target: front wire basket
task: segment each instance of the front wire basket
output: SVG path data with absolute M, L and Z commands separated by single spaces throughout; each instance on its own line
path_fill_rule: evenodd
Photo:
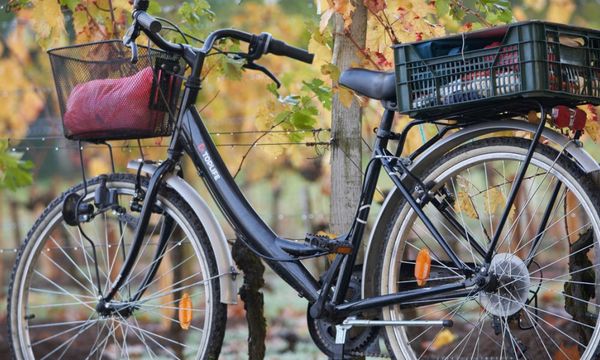
M 131 50 L 119 40 L 108 40 L 52 49 L 48 51 L 50 59 L 62 117 L 64 134 L 68 139 L 101 142 L 112 140 L 135 139 L 167 136 L 172 135 L 175 110 L 180 92 L 184 67 L 179 57 L 148 47 L 138 46 L 139 61 L 133 65 L 130 58 Z

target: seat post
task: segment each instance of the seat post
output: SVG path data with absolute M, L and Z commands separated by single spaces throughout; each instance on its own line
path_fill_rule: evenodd
M 378 128 L 377 135 L 380 139 L 383 138 L 388 137 L 386 136 L 391 130 L 392 125 L 394 119 L 395 111 L 388 109 L 386 109 L 382 117 Z

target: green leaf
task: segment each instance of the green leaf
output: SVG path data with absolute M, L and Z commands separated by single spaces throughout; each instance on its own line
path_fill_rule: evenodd
M 340 70 L 337 66 L 332 63 L 327 63 L 321 67 L 321 73 L 325 75 L 329 75 L 332 80 L 334 84 L 338 84 L 340 75 Z
M 161 7 L 158 1 L 150 1 L 150 3 L 147 12 L 151 14 L 160 14 L 162 10 L 161 11 Z
M 288 138 L 290 142 L 299 142 L 303 140 L 305 136 L 305 133 L 299 132 L 289 132 L 287 135 Z
M 5 141 L 0 141 L 0 189 L 5 188 L 14 191 L 19 188 L 30 185 L 33 181 L 31 171 L 33 163 L 29 161 L 21 161 L 22 154 L 8 152 L 8 143 Z
M 242 67 L 244 63 L 244 60 L 239 60 L 233 59 L 227 56 L 221 56 L 220 68 L 222 73 L 227 79 L 236 80 L 240 80 L 242 76 Z
M 190 2 L 184 2 L 181 6 L 178 11 L 179 15 L 181 15 L 186 22 L 193 25 L 200 25 L 204 20 L 214 21 L 215 17 L 215 13 L 210 9 L 210 4 L 205 0 L 194 0 Z M 150 3 L 153 4 L 157 2 L 155 1 Z
M 449 13 L 450 5 L 450 0 L 436 0 L 435 4 L 438 17 L 441 17 L 448 14 Z
M 60 4 L 70 9 L 68 10 L 74 11 L 76 6 L 79 4 L 79 0 L 60 0 Z
M 289 121 L 291 117 L 292 111 L 282 111 L 282 112 L 276 115 L 274 119 L 274 124 L 278 124 L 282 122 Z
M 316 118 L 314 116 L 311 111 L 307 111 L 307 109 L 303 109 L 293 113 L 291 117 L 291 122 L 293 126 L 297 129 L 302 130 L 311 130 L 316 122 Z
M 268 91 L 272 94 L 278 99 L 280 95 L 278 91 L 277 86 L 275 83 L 268 83 L 266 87 Z
M 309 82 L 303 81 L 303 89 L 313 92 L 317 97 L 317 98 L 322 104 L 326 109 L 331 110 L 332 98 L 332 92 L 331 88 L 325 85 L 323 80 L 319 79 L 314 79 Z
M 499 14 L 498 19 L 500 22 L 505 23 L 509 23 L 513 21 L 513 17 L 512 10 L 511 12 L 509 8 L 508 10 L 503 11 Z
M 465 13 L 463 9 L 457 6 L 454 6 L 450 7 L 450 16 L 454 19 L 458 21 L 462 21 L 465 16 Z

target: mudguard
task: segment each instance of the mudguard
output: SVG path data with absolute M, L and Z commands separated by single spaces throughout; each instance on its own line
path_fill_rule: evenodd
M 221 302 L 225 304 L 237 304 L 237 286 L 234 278 L 237 271 L 233 261 L 229 246 L 223 230 L 216 217 L 202 197 L 196 192 L 194 188 L 183 179 L 175 174 L 172 174 L 165 177 L 167 185 L 179 194 L 191 207 L 198 217 L 206 232 L 215 256 L 219 275 Z M 141 171 L 151 176 L 158 166 L 154 164 L 144 164 Z M 138 171 L 140 161 L 129 161 L 127 168 Z
M 425 171 L 432 159 L 436 159 L 453 149 L 469 141 L 481 136 L 509 130 L 520 131 L 535 133 L 537 126 L 524 121 L 507 120 L 495 122 L 484 122 L 464 128 L 440 140 L 416 159 L 410 167 L 411 172 L 418 175 Z M 374 264 L 380 261 L 379 254 L 374 254 L 371 246 L 374 241 L 383 241 L 387 224 L 393 220 L 393 207 L 387 205 L 396 203 L 401 200 L 401 195 L 393 188 L 386 198 L 371 231 L 363 264 L 363 284 L 362 289 L 363 297 L 368 297 L 375 288 L 366 272 L 375 268 Z M 561 134 L 546 128 L 541 136 L 555 144 L 560 148 L 565 147 L 565 151 L 571 155 L 574 160 L 584 172 L 591 175 L 596 183 L 600 185 L 600 166 L 585 150 Z M 412 188 L 411 178 L 405 178 L 408 188 Z

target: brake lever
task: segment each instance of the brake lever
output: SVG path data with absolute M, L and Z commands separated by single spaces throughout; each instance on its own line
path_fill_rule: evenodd
M 278 90 L 281 86 L 281 84 L 277 77 L 269 70 L 265 67 L 263 66 L 250 61 L 250 62 L 245 63 L 242 67 L 246 69 L 261 71 L 262 72 L 266 75 L 275 83 Z
M 134 24 L 128 29 L 123 38 L 123 42 L 125 46 L 129 47 L 132 51 L 131 60 L 130 60 L 132 64 L 136 64 L 138 61 L 138 48 L 135 40 L 139 35 L 139 30 L 135 21 Z

